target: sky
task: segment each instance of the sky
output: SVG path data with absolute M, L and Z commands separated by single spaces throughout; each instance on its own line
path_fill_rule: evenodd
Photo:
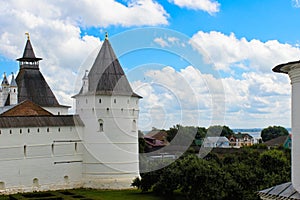
M 17 74 L 19 66 L 16 59 L 22 56 L 26 40 L 26 32 L 30 32 L 30 37 L 36 56 L 44 59 L 39 63 L 41 71 L 61 104 L 73 106 L 70 111 L 74 113 L 74 99 L 70 98 L 79 91 L 84 71 L 89 69 L 105 37 L 106 32 L 118 58 L 135 92 L 141 95 L 140 107 L 139 130 L 149 130 L 153 127 L 160 128 L 169 128 L 176 124 L 208 127 L 215 124 L 226 125 L 232 128 L 263 128 L 274 125 L 291 127 L 290 84 L 288 75 L 272 73 L 272 68 L 281 63 L 300 60 L 300 0 L 294 0 L 146 0 L 59 0 L 55 1 L 45 0 L 0 0 L 0 74 Z

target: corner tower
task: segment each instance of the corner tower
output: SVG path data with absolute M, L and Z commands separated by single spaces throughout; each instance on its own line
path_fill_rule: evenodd
M 138 135 L 137 124 L 139 112 L 139 102 L 140 96 L 134 93 L 118 60 L 109 41 L 107 35 L 87 77 L 83 79 L 83 86 L 78 94 L 73 97 L 76 99 L 76 113 L 79 114 L 85 125 L 83 139 L 85 147 L 83 167 L 83 171 L 85 187 L 100 188 L 111 188 L 116 189 L 125 188 L 129 188 L 133 179 L 139 175 L 138 146 Z

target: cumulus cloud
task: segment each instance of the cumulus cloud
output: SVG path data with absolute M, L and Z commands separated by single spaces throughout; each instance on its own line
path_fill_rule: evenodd
M 0 24 L 1 28 L 0 33 L 0 55 L 9 59 L 14 60 L 22 55 L 25 43 L 25 32 L 29 32 L 31 36 L 31 40 L 36 56 L 44 58 L 40 63 L 40 68 L 50 86 L 62 104 L 72 105 L 72 101 L 70 97 L 78 87 L 80 81 L 74 81 L 79 77 L 80 79 L 86 66 L 81 67 L 87 56 L 101 45 L 101 41 L 96 37 L 82 34 L 81 28 L 92 27 L 106 27 L 111 25 L 124 26 L 154 25 L 167 24 L 168 15 L 162 6 L 153 0 L 133 0 L 123 4 L 113 0 L 89 1 L 91 0 L 80 0 L 71 3 L 67 0 L 55 1 L 47 1 L 43 0 L 39 1 L 22 0 L 22 1 L 13 0 L 9 1 L 0 1 Z M 12 69 L 9 71 L 15 71 L 18 69 Z M 77 73 L 79 69 L 82 73 Z
M 214 64 L 218 70 L 229 71 L 231 70 L 233 66 L 238 67 L 245 69 L 251 70 L 256 70 L 264 72 L 269 72 L 275 65 L 293 60 L 297 60 L 300 54 L 300 49 L 289 44 L 283 44 L 275 40 L 271 40 L 264 42 L 254 39 L 249 41 L 245 38 L 238 39 L 233 33 L 226 35 L 220 32 L 212 31 L 208 33 L 200 31 L 194 35 L 191 40 L 191 44 L 203 54 L 206 58 L 206 62 Z
M 159 128 L 167 128 L 176 124 L 208 126 L 212 124 L 222 123 L 221 119 L 214 119 L 214 112 L 218 112 L 223 119 L 223 123 L 233 127 L 252 127 L 259 126 L 264 127 L 273 124 L 280 124 L 287 125 L 290 118 L 290 107 L 288 102 L 290 101 L 290 87 L 288 81 L 279 81 L 276 74 L 252 73 L 243 73 L 241 79 L 227 78 L 218 78 L 214 77 L 210 74 L 202 74 L 199 69 L 192 66 L 188 66 L 178 71 L 172 67 L 168 66 L 158 70 L 150 70 L 145 72 L 145 76 L 150 78 L 148 82 L 140 81 L 136 81 L 132 83 L 134 89 L 144 97 L 140 104 L 141 108 L 141 114 L 140 125 L 143 130 L 148 130 L 155 126 Z M 225 105 L 225 112 L 222 117 L 221 109 L 214 105 L 214 102 L 220 104 L 222 100 Z M 225 97 L 217 100 L 213 98 L 219 98 L 222 91 Z M 285 119 L 281 118 L 285 115 Z M 212 89 L 215 86 L 216 90 Z
M 202 10 L 207 12 L 210 14 L 212 14 L 220 11 L 219 10 L 220 5 L 217 1 L 209 0 L 169 0 L 169 2 L 173 3 L 178 6 L 180 7 L 184 7 L 189 9 L 198 10 Z

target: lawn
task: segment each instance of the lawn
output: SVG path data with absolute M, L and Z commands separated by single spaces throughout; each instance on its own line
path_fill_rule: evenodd
M 51 192 L 51 191 L 46 192 L 21 194 L 11 195 L 11 198 L 8 196 L 0 196 L 0 200 L 7 200 L 11 199 L 15 200 L 52 200 L 75 200 L 73 199 L 82 200 L 124 200 L 122 199 L 131 200 L 163 200 L 167 198 L 158 197 L 152 193 L 142 193 L 138 190 L 105 190 L 83 189 L 73 189 L 75 190 L 55 191 Z M 185 198 L 178 196 L 171 198 L 166 199 L 182 200 Z

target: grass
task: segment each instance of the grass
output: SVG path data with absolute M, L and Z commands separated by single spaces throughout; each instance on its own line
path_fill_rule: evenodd
M 171 197 L 165 198 L 157 196 L 154 194 L 149 192 L 145 193 L 142 193 L 141 191 L 133 189 L 131 190 L 105 190 L 83 189 L 72 189 L 74 190 L 56 191 L 51 192 L 51 191 L 35 193 L 26 193 L 26 195 L 18 194 L 14 195 L 10 195 L 15 198 L 13 199 L 32 200 L 43 199 L 43 194 L 49 194 L 53 195 L 49 198 L 52 199 L 56 197 L 67 200 L 70 199 L 75 199 L 79 200 L 83 199 L 104 200 L 124 200 L 122 199 L 131 200 L 166 200 L 164 199 L 173 200 L 181 200 L 185 199 L 181 196 L 179 195 L 174 195 L 174 197 L 170 198 Z M 8 200 L 10 199 L 8 195 L 2 195 L 1 197 L 0 195 L 0 200 Z M 44 198 L 47 199 L 47 197 Z

